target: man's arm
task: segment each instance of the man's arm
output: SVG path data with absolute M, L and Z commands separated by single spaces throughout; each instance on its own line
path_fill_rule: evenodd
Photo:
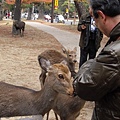
M 86 26 L 84 22 L 82 21 L 85 21 L 85 16 L 81 16 L 81 17 L 78 24 L 77 29 L 78 31 L 82 31 L 82 30 L 86 29 Z
M 118 79 L 119 75 L 119 69 L 118 71 L 119 66 L 117 65 L 118 61 L 116 55 L 113 50 L 107 49 L 106 49 L 96 58 L 91 62 L 92 61 L 87 61 L 80 69 L 73 83 L 75 91 L 76 94 L 83 99 L 87 100 L 92 101 L 100 100 L 105 95 L 109 92 L 107 91 L 112 91 L 118 87 L 119 86 L 116 86 Z M 89 67 L 86 67 L 87 66 Z

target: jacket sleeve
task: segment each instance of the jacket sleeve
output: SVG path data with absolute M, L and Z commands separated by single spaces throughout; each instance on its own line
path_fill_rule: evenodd
M 77 29 L 78 31 L 82 31 L 81 25 L 84 24 L 81 22 L 85 19 L 84 16 L 81 16 L 81 17 L 78 24 Z
M 80 20 L 77 27 L 78 32 L 79 31 L 82 31 Z
M 77 30 L 79 31 L 83 30 L 81 28 L 81 24 L 78 23 Z
M 90 101 L 96 101 L 101 99 L 105 95 L 114 90 L 118 87 L 118 83 L 117 83 L 119 79 L 119 69 L 117 55 L 114 51 L 115 50 L 105 49 L 99 55 L 99 56 L 92 61 L 88 61 L 84 64 L 82 66 L 77 74 L 75 79 L 73 83 L 74 90 L 77 95 L 81 98 Z

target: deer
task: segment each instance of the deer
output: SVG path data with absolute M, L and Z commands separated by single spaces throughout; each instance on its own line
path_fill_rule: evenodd
M 60 119 L 61 120 L 76 120 L 76 119 L 79 115 L 81 110 L 84 106 L 85 102 L 86 101 L 82 99 L 77 96 L 72 96 L 66 95 L 62 93 L 59 93 L 56 98 L 56 101 L 55 99 L 53 106 L 52 104 L 52 108 L 54 112 L 56 120 L 58 120 L 58 116 L 56 115 L 59 115 Z M 50 119 L 49 118 L 49 113 L 48 111 L 46 120 Z M 42 67 L 42 63 L 40 63 L 41 65 Z M 42 69 L 44 69 L 43 67 Z
M 13 21 L 13 26 L 16 30 L 18 35 L 18 30 L 19 30 L 21 38 L 23 35 L 24 37 L 25 24 L 25 22 L 16 20 Z
M 49 61 L 42 58 L 40 60 L 42 68 L 46 70 L 47 72 L 48 73 L 45 81 L 46 81 L 42 89 L 38 91 L 36 91 L 32 89 L 20 86 L 18 86 L 7 83 L 1 81 L 0 84 L 0 118 L 3 117 L 25 116 L 34 115 L 40 115 L 44 116 L 47 112 L 51 110 L 54 103 L 59 92 L 60 93 L 66 94 L 68 95 L 72 95 L 73 93 L 73 88 L 71 80 L 71 73 L 66 65 L 66 64 L 64 61 L 60 63 L 51 65 L 50 61 Z
M 76 53 L 77 55 L 77 50 L 76 46 L 73 50 L 67 50 L 63 47 L 62 46 L 62 50 L 65 55 L 64 55 L 56 50 L 50 49 L 46 50 L 39 55 L 38 57 L 38 61 L 41 69 L 41 73 L 39 77 L 39 78 L 41 84 L 41 88 L 44 84 L 45 80 L 47 71 L 46 71 L 43 69 L 42 69 L 40 61 L 41 58 L 43 58 L 50 61 L 51 63 L 52 64 L 59 63 L 63 61 L 63 60 L 67 62 L 67 66 L 68 66 L 71 72 L 72 77 L 75 77 L 76 74 L 75 69 L 75 65 L 77 62 Z

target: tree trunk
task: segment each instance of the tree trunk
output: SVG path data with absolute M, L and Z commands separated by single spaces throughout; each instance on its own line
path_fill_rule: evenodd
M 32 12 L 32 7 L 30 7 L 28 13 L 28 15 L 27 20 L 31 20 Z
M 44 11 L 43 13 L 44 7 L 44 3 L 39 3 L 39 14 L 38 19 L 43 19 L 44 17 Z
M 21 19 L 21 0 L 16 0 L 15 3 L 14 18 L 14 20 L 18 20 L 19 22 Z
M 0 4 L 0 20 L 2 20 L 3 16 L 2 4 L 1 6 Z
M 74 0 L 74 3 L 77 10 L 79 19 L 80 19 L 80 18 L 82 14 L 82 8 L 80 4 L 81 3 L 76 0 Z
M 51 13 L 51 23 L 53 23 L 54 15 L 54 6 L 55 0 L 52 0 L 52 4 Z
M 21 19 L 21 0 L 16 0 L 15 2 L 14 11 L 14 15 L 13 19 L 16 20 L 20 21 Z M 12 34 L 16 34 L 17 32 L 15 27 L 13 25 L 12 27 Z

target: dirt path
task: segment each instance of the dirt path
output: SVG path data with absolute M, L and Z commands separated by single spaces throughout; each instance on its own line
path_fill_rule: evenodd
M 10 83 L 16 85 L 24 86 L 35 90 L 40 90 L 39 77 L 40 72 L 40 68 L 37 60 L 37 56 L 42 52 L 47 49 L 56 49 L 59 51 L 61 51 L 61 45 L 53 36 L 42 31 L 28 26 L 26 26 L 25 35 L 24 37 L 14 36 L 14 38 L 11 34 L 11 28 L 12 26 L 10 22 L 0 22 L 0 67 L 1 71 L 0 73 L 1 79 L 0 81 L 2 81 Z M 78 120 L 90 120 L 92 112 L 93 106 L 94 104 L 89 102 L 88 101 L 83 109 L 82 108 L 81 114 L 78 118 Z M 50 120 L 55 120 L 55 118 L 52 112 L 51 111 Z M 14 117 L 16 118 L 9 118 L 9 120 L 22 120 L 20 116 L 20 118 Z M 3 118 L 2 120 L 7 120 L 7 118 Z M 36 119 L 33 120 L 37 120 L 37 117 Z
M 62 30 L 52 26 L 51 27 L 49 23 L 49 25 L 43 24 L 42 24 L 39 22 L 26 22 L 27 24 L 38 29 L 43 31 L 54 36 L 63 46 L 70 49 L 75 49 L 73 48 L 77 47 L 77 58 L 79 62 L 79 53 L 80 55 L 79 50 L 79 35 L 80 34 L 71 32 L 64 30 Z

